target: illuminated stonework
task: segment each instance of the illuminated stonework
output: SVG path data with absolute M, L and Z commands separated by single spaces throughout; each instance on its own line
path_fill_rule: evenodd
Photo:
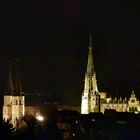
M 6 90 L 4 97 L 3 113 L 3 117 L 4 121 L 10 121 L 13 125 L 15 128 L 17 125 L 17 124 L 24 115 L 25 109 L 25 96 L 24 98 L 21 86 L 19 79 L 19 78 L 20 77 L 16 76 L 14 84 L 14 85 L 13 87 L 13 83 L 11 71 L 11 67 L 10 66 L 9 75 L 8 88 Z M 9 65 L 11 63 L 10 61 Z
M 8 95 L 4 96 L 4 100 L 3 113 L 3 118 L 5 121 L 9 121 L 8 120 L 12 123 L 15 128 L 16 125 L 18 120 L 24 116 L 25 108 L 25 97 L 23 96 L 6 96 Z
M 118 100 L 116 97 L 113 99 L 110 97 L 111 98 L 106 98 L 106 93 L 103 92 L 99 93 L 98 90 L 97 85 L 96 74 L 94 70 L 93 64 L 92 49 L 92 45 L 91 36 L 90 38 L 89 52 L 88 59 L 87 70 L 85 76 L 84 90 L 82 95 L 81 104 L 81 114 L 87 114 L 91 112 L 100 112 L 104 113 L 106 109 L 113 109 L 117 111 L 118 112 L 132 112 L 139 113 L 140 111 L 140 103 L 137 99 L 134 93 L 134 91 L 133 90 L 131 96 L 127 101 L 127 98 L 122 99 L 122 97 L 121 96 Z
M 121 96 L 118 100 L 116 97 L 113 99 L 110 97 L 111 98 L 106 98 L 102 100 L 101 101 L 101 112 L 103 112 L 104 114 L 106 108 L 107 109 L 113 109 L 117 111 L 118 112 L 133 112 L 137 113 L 140 112 L 140 103 L 136 97 L 134 93 L 134 92 L 133 90 L 130 97 L 127 101 L 127 98 L 122 99 Z
M 93 62 L 92 51 L 92 40 L 90 35 L 90 39 L 89 52 L 88 59 L 87 70 L 85 76 L 85 81 L 84 90 L 82 95 L 81 108 L 81 114 L 88 114 L 90 112 L 99 112 L 100 108 L 100 104 L 99 103 L 100 97 L 97 86 L 96 74 L 94 70 Z

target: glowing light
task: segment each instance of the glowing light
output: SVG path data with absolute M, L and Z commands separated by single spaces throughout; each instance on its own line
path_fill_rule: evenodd
M 134 112 L 135 114 L 139 114 L 139 112 L 137 111 Z
M 72 134 L 74 138 L 75 134 L 75 133 Z
M 93 122 L 95 122 L 95 119 L 90 120 Z
M 41 122 L 44 121 L 44 117 L 40 115 L 39 115 L 35 117 L 37 118 L 36 119 Z

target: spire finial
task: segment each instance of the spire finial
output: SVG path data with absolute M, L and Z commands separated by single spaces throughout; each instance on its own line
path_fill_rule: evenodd
M 90 39 L 89 48 L 93 48 L 92 47 L 94 44 L 93 39 L 95 35 L 94 33 L 90 33 Z
M 134 96 L 134 89 L 132 87 L 132 93 Z
M 89 46 L 91 49 L 92 45 L 92 35 L 90 33 L 90 42 Z
M 131 91 L 132 94 L 134 94 L 134 88 L 132 88 Z

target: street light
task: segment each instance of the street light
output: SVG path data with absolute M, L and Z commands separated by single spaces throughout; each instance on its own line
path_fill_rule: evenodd
M 36 121 L 37 119 L 38 121 L 43 122 L 44 121 L 44 117 L 41 115 L 37 115 L 36 117 Z

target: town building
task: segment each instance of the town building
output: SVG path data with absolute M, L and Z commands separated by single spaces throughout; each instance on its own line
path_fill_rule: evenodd
M 96 77 L 96 73 L 94 69 L 93 57 L 92 52 L 92 45 L 93 47 L 92 41 L 92 37 L 90 36 L 89 52 L 88 57 L 87 69 L 85 75 L 84 90 L 82 94 L 81 105 L 81 114 L 88 114 L 92 112 L 100 112 L 104 113 L 106 109 L 113 109 L 117 111 L 118 112 L 132 112 L 139 113 L 140 111 L 140 103 L 135 94 L 133 90 L 131 95 L 129 99 L 128 100 L 125 96 L 124 100 L 121 96 L 118 100 L 116 97 L 114 99 L 110 97 L 108 99 L 105 92 L 99 92 L 98 89 Z
M 25 101 L 24 92 L 22 90 L 21 84 L 19 76 L 19 72 L 17 68 L 16 69 L 14 75 L 11 67 L 11 62 L 9 59 L 9 73 L 8 82 L 8 86 L 5 91 L 3 105 L 3 117 L 4 121 L 10 121 L 13 125 L 15 128 L 17 124 L 20 119 L 24 116 L 25 112 Z

